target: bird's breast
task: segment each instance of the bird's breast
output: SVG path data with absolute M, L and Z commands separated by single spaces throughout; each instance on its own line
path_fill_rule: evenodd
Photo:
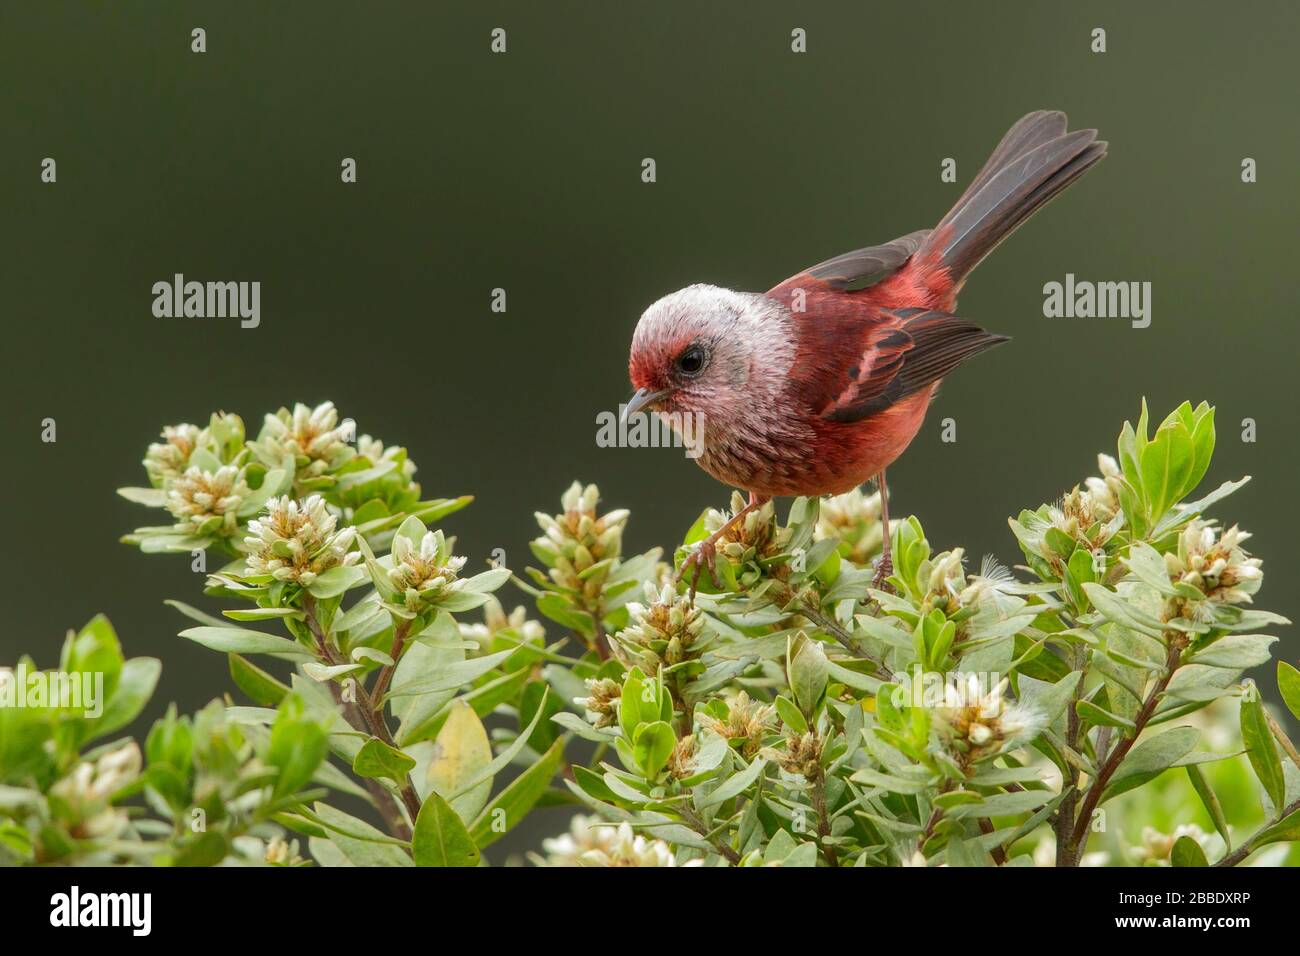
M 844 493 L 870 480 L 895 461 L 909 445 L 921 427 L 932 389 L 926 388 L 872 417 L 853 422 L 836 422 L 809 415 L 759 415 L 749 420 L 737 419 L 706 422 L 700 466 L 713 477 L 733 487 L 767 496 L 815 496 Z

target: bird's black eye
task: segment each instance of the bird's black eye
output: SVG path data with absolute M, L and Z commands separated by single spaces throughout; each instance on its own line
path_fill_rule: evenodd
M 694 377 L 703 371 L 706 361 L 706 354 L 704 349 L 697 345 L 691 345 L 678 356 L 675 364 L 678 372 L 687 377 Z

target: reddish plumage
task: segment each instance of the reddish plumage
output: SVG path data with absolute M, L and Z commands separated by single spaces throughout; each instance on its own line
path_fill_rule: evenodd
M 705 418 L 704 449 L 699 464 L 720 480 L 751 492 L 751 501 L 773 496 L 839 494 L 883 473 L 915 437 L 939 381 L 964 360 L 1004 340 L 951 313 L 966 275 L 1023 221 L 1106 155 L 1093 130 L 1067 132 L 1064 113 L 1039 112 L 1026 115 L 1007 132 L 987 163 L 939 225 L 880 246 L 856 250 L 806 269 L 760 296 L 706 286 L 692 286 L 659 300 L 644 313 L 634 335 L 628 372 L 637 391 L 628 411 L 646 406 L 664 414 L 695 412 Z

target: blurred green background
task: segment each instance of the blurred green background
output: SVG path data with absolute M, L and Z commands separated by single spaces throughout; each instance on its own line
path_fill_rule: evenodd
M 164 424 L 238 411 L 255 431 L 264 410 L 331 398 L 362 430 L 409 447 L 427 495 L 477 494 L 477 504 L 447 522 L 474 566 L 501 547 L 514 567 L 526 565 L 535 509 L 553 510 L 573 477 L 599 482 L 607 505 L 632 508 L 628 549 L 675 543 L 703 506 L 724 504 L 727 492 L 674 450 L 596 448 L 595 414 L 627 399 L 626 351 L 638 313 L 659 296 L 696 280 L 759 291 L 828 256 L 934 224 L 1014 120 L 1031 109 L 1058 107 L 1111 142 L 1109 158 L 987 260 L 962 294 L 961 313 L 1015 339 L 952 377 L 912 448 L 890 472 L 895 512 L 920 514 L 933 544 L 1018 562 L 1006 516 L 1058 496 L 1089 473 L 1146 394 L 1158 419 L 1185 397 L 1218 405 L 1219 447 L 1207 484 L 1250 473 L 1255 480 L 1217 512 L 1250 528 L 1267 573 L 1260 604 L 1300 619 L 1295 491 L 1297 297 L 1294 261 L 1300 195 L 1295 4 L 954 2 L 688 3 L 47 3 L 6 4 L 0 14 L 0 264 L 4 300 L 3 401 L 6 614 L 0 662 L 26 651 L 51 667 L 64 631 L 106 611 L 132 654 L 165 659 L 152 716 L 170 699 L 188 710 L 231 687 L 219 657 L 174 636 L 183 623 L 162 598 L 195 599 L 200 583 L 185 559 L 141 556 L 116 538 L 157 516 L 115 497 L 115 487 L 143 483 L 142 452 Z M 243 331 L 236 320 L 154 319 L 150 285 L 179 271 L 192 278 L 262 282 L 262 326 Z M 1152 282 L 1153 325 L 1143 330 L 1116 319 L 1044 319 L 1042 286 L 1070 272 L 1082 279 Z M 508 53 L 489 53 L 491 28 L 508 30 Z M 340 183 L 342 157 L 358 160 L 359 183 Z M 958 442 L 940 442 L 940 419 L 957 418 Z M 58 160 L 57 185 L 38 180 L 45 156 Z M 1281 655 L 1300 657 L 1300 634 L 1282 634 Z M 206 29 L 208 53 L 190 53 L 191 28 Z M 958 184 L 940 182 L 942 158 L 957 160 Z M 493 288 L 508 290 L 508 313 L 489 311 Z M 1241 183 L 1242 158 L 1258 161 L 1258 183 Z M 1092 28 L 1107 29 L 1107 53 L 1090 52 Z M 790 52 L 792 28 L 806 29 L 808 53 Z M 657 160 L 658 183 L 641 183 L 642 158 Z M 43 418 L 57 419 L 57 444 L 40 442 Z M 1257 421 L 1258 442 L 1240 441 L 1242 419 Z

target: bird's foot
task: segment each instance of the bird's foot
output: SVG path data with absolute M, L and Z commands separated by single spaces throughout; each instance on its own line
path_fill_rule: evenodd
M 701 574 L 706 567 L 715 586 L 721 586 L 716 573 L 716 541 L 712 536 L 700 542 L 696 548 L 684 559 L 675 579 L 679 582 L 684 579 L 690 568 L 694 567 L 694 572 L 691 578 L 689 596 L 693 605 Z
M 891 594 L 895 593 L 893 586 L 888 582 L 888 578 L 893 574 L 892 555 L 885 553 L 879 559 L 873 579 L 873 589 L 882 590 Z

